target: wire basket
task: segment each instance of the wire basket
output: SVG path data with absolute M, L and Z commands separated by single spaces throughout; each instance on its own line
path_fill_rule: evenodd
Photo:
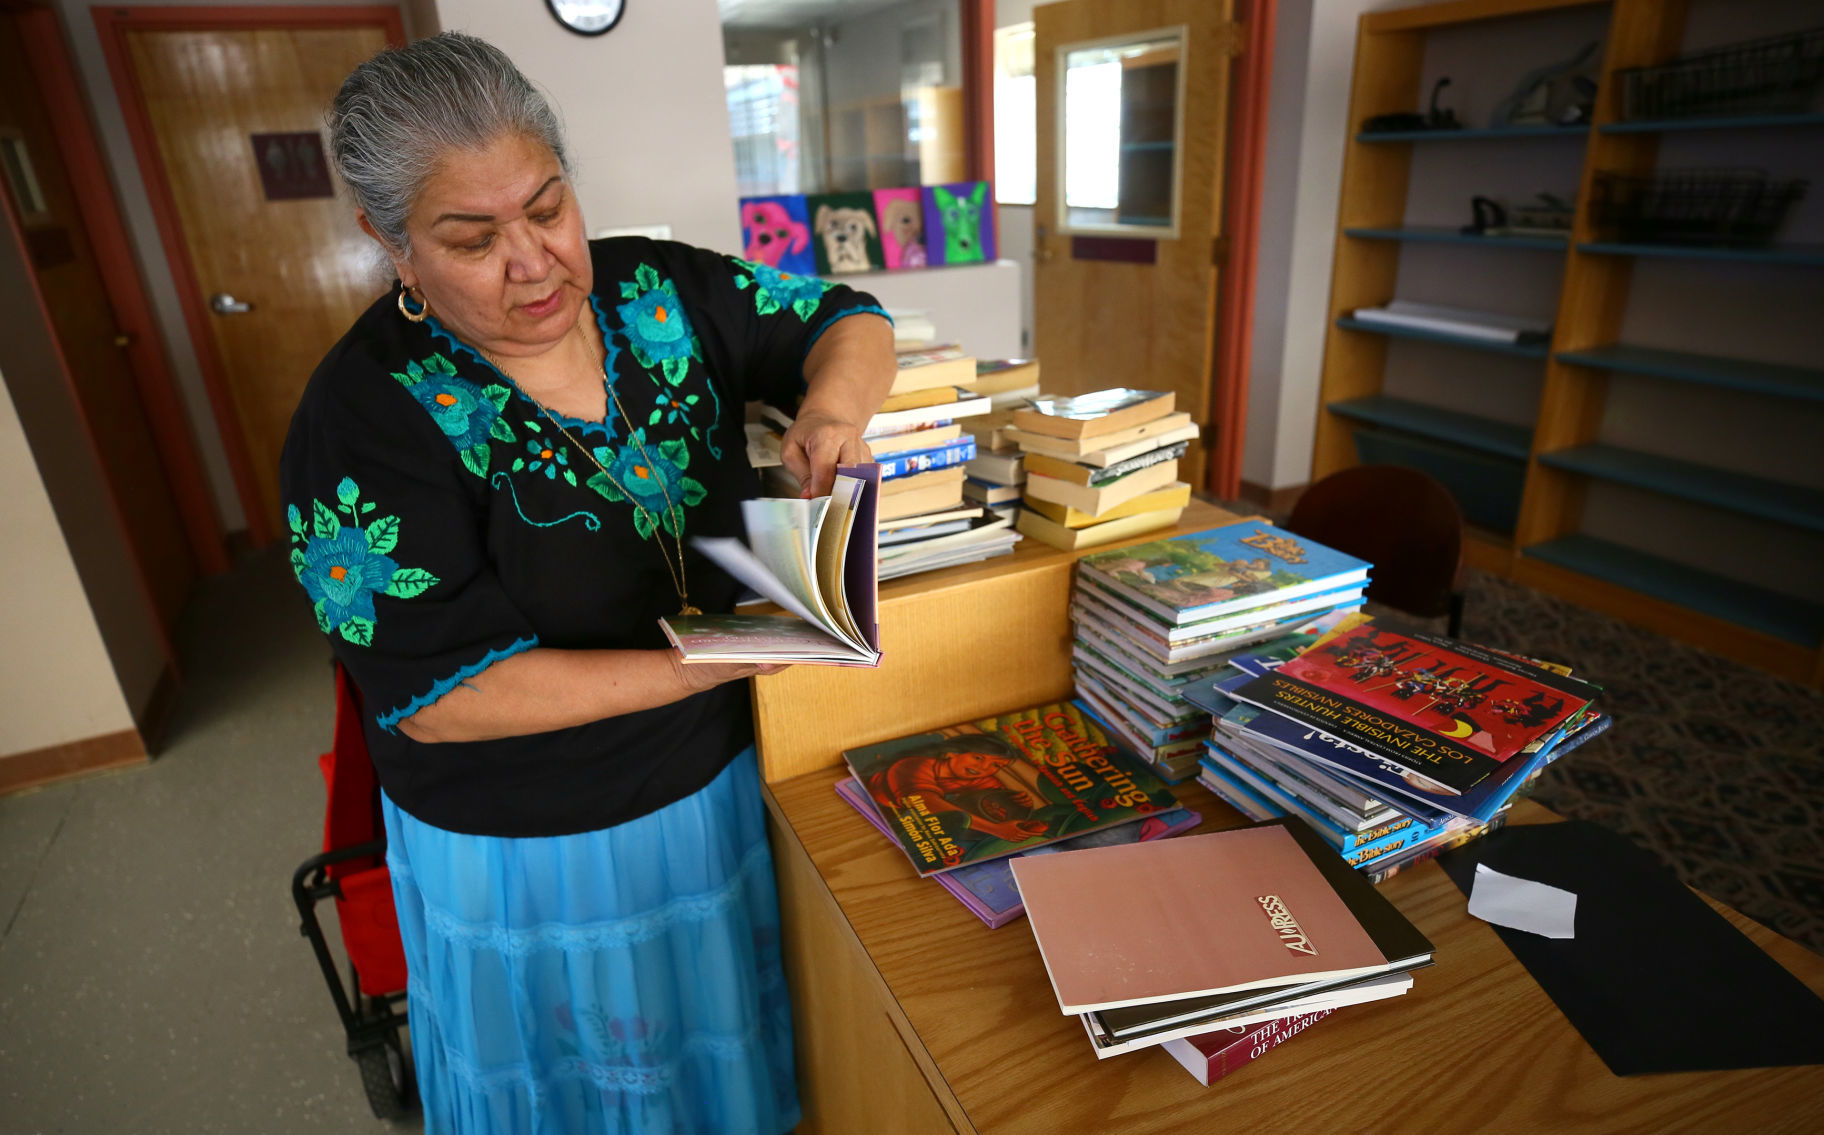
M 1769 244 L 1794 204 L 1802 199 L 1809 183 L 1801 179 L 1774 181 L 1761 169 L 1707 169 L 1664 170 L 1650 175 L 1634 175 L 1597 171 L 1593 185 L 1592 220 L 1611 239 L 1627 242 L 1722 246 L 1757 246 Z
M 1659 66 L 1618 70 L 1622 121 L 1700 117 L 1727 114 L 1799 112 L 1809 108 L 1813 94 L 1824 77 L 1824 28 L 1813 29 L 1738 43 L 1683 57 Z

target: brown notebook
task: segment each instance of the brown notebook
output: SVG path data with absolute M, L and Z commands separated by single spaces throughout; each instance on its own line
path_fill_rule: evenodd
M 1268 824 L 1144 844 L 1083 850 L 1017 859 L 1010 864 L 1063 1013 L 1077 1014 L 1222 992 L 1385 972 L 1390 962 L 1312 857 L 1316 855 L 1283 824 Z

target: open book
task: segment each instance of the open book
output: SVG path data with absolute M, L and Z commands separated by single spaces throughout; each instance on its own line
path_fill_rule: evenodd
M 880 658 L 877 621 L 877 523 L 880 465 L 840 465 L 830 496 L 813 499 L 761 498 L 742 502 L 748 542 L 727 538 L 696 538 L 693 545 L 737 580 L 788 611 L 788 615 L 709 614 L 663 617 L 661 626 L 686 663 L 778 663 L 877 666 Z

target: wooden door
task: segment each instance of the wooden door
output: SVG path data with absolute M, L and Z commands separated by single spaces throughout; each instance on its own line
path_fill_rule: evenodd
M 1121 385 L 1173 391 L 1179 408 L 1207 427 L 1212 423 L 1215 320 L 1230 49 L 1236 39 L 1231 0 L 1065 0 L 1034 8 L 1037 121 L 1037 180 L 1034 251 L 1035 353 L 1043 362 L 1047 390 L 1068 394 Z M 1064 83 L 1067 70 L 1101 59 L 1120 68 L 1118 129 L 1100 132 L 1082 125 L 1070 178 L 1066 174 Z M 1076 170 L 1100 164 L 1110 199 L 1099 203 L 1079 182 Z M 1204 448 L 1193 442 L 1180 476 L 1195 486 L 1204 484 Z M 1080 96 L 1077 124 L 1098 113 L 1091 92 Z M 1097 164 L 1094 149 L 1106 142 L 1108 159 Z M 1067 203 L 1067 181 L 1076 201 Z
M 95 502 L 94 522 L 107 524 L 110 511 L 120 522 L 159 623 L 169 641 L 199 572 L 128 353 L 132 339 L 122 331 L 51 119 L 35 81 L 32 63 L 13 14 L 0 12 L 0 158 L 7 168 L 0 187 L 23 242 L 67 374 L 10 377 L 19 381 L 69 381 L 112 500 Z
M 249 525 L 256 536 L 279 529 L 278 461 L 290 419 L 313 368 L 390 279 L 390 268 L 354 222 L 352 205 L 326 165 L 325 109 L 349 71 L 387 45 L 388 31 L 381 23 L 350 27 L 126 28 L 124 39 L 139 109 L 149 126 L 188 259 L 192 330 L 207 337 L 196 346 L 216 371 L 221 427 L 238 453 L 244 495 L 264 523 Z

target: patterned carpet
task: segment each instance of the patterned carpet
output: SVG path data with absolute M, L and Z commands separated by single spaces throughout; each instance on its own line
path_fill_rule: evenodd
M 1658 853 L 1690 884 L 1818 952 L 1824 948 L 1824 694 L 1490 575 L 1471 571 L 1463 630 L 1465 639 L 1571 665 L 1577 674 L 1604 687 L 1602 706 L 1616 718 L 1612 729 L 1548 768 L 1534 794 L 1541 803 L 1564 815 L 1606 824 Z

